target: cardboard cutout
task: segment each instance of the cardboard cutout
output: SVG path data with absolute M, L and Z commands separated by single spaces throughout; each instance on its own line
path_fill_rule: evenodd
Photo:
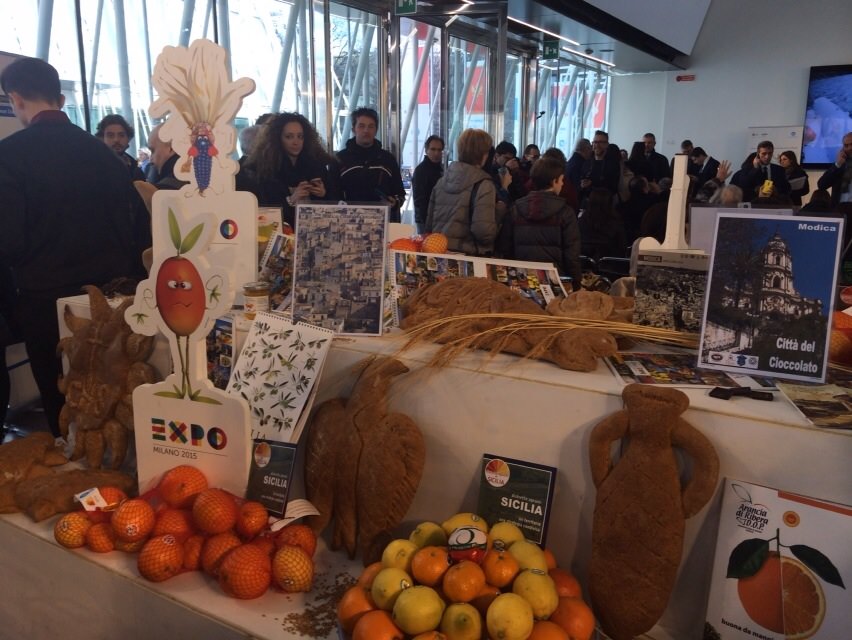
M 151 336 L 161 331 L 169 339 L 174 372 L 161 383 L 137 387 L 133 395 L 134 420 L 140 492 L 152 488 L 162 473 L 179 464 L 189 463 L 203 470 L 211 486 L 220 487 L 242 497 L 247 485 L 250 457 L 250 417 L 247 403 L 218 389 L 207 379 L 205 339 L 216 319 L 230 310 L 235 298 L 235 287 L 256 278 L 256 201 L 251 194 L 234 192 L 234 176 L 239 166 L 228 157 L 234 148 L 235 134 L 232 122 L 244 96 L 254 90 L 254 82 L 245 78 L 230 83 L 224 49 L 203 39 L 186 48 L 166 47 L 158 58 L 153 80 L 160 97 L 149 109 L 153 118 L 171 114 L 159 131 L 160 138 L 171 143 L 183 160 L 176 164 L 176 177 L 190 181 L 180 191 L 157 191 L 152 200 L 153 261 L 149 279 L 139 283 L 133 305 L 126 311 L 125 318 L 135 332 Z

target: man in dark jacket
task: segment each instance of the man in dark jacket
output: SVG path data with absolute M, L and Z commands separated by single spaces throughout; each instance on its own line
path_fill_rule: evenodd
M 819 178 L 818 188 L 826 190 L 831 189 L 831 198 L 832 206 L 836 207 L 840 202 L 852 202 L 852 132 L 847 132 L 843 138 L 843 146 L 838 152 L 835 163 Z
M 91 135 L 73 125 L 61 110 L 64 102 L 57 70 L 38 58 L 19 58 L 0 73 L 0 83 L 24 129 L 0 141 L 0 219 L 6 232 L 0 235 L 0 263 L 10 266 L 19 292 L 14 313 L 24 340 L 49 427 L 55 436 L 60 436 L 58 416 L 65 399 L 56 387 L 61 368 L 56 353 L 58 339 L 57 298 L 79 294 L 83 285 L 102 286 L 116 277 L 142 275 L 141 253 L 133 234 L 134 193 L 125 169 L 112 150 Z
M 646 176 L 649 182 L 657 183 L 664 178 L 671 178 L 671 174 L 668 161 L 666 157 L 655 150 L 656 141 L 654 133 L 644 133 L 643 140 L 645 151 L 644 157 L 647 170 Z
M 415 168 L 412 181 L 415 216 L 415 221 L 418 233 L 424 233 L 428 211 L 429 201 L 433 189 L 443 174 L 443 165 L 442 161 L 444 148 L 444 140 L 436 135 L 430 135 L 425 142 L 424 149 L 425 155 L 423 161 Z
M 104 142 L 107 146 L 111 148 L 124 164 L 132 181 L 136 180 L 145 181 L 145 176 L 134 158 L 126 152 L 135 133 L 133 128 L 120 114 L 109 114 L 99 122 L 96 129 L 95 136 Z
M 779 194 L 783 196 L 790 196 L 790 186 L 784 170 L 781 166 L 771 162 L 774 151 L 774 144 L 768 140 L 758 143 L 757 151 L 750 166 L 746 166 L 733 177 L 731 183 L 741 187 L 745 201 L 750 201 L 760 195 L 766 197 Z M 771 184 L 771 191 L 766 194 L 764 186 Z
M 607 188 L 614 196 L 618 193 L 618 188 L 621 177 L 621 170 L 618 156 L 608 153 L 609 145 L 609 138 L 606 132 L 599 130 L 594 133 L 592 144 L 592 153 L 583 166 L 581 174 L 580 191 L 580 199 L 581 205 L 587 198 L 592 188 Z
M 406 197 L 398 161 L 392 154 L 382 148 L 381 142 L 376 138 L 379 119 L 376 111 L 368 108 L 360 108 L 351 113 L 353 137 L 348 140 L 345 148 L 337 152 L 339 175 L 339 184 L 343 200 L 350 202 L 376 202 L 391 205 L 389 222 L 400 222 L 400 208 Z
M 516 201 L 500 232 L 498 247 L 503 255 L 514 259 L 555 264 L 561 274 L 572 278 L 574 289 L 579 289 L 582 277 L 580 257 L 581 243 L 579 227 L 575 213 L 558 194 L 562 188 L 564 177 L 564 164 L 553 157 L 543 156 L 532 166 L 531 175 L 533 190 L 526 196 Z

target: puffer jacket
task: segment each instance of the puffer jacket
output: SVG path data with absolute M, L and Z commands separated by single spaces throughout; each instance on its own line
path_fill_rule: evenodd
M 504 222 L 500 235 L 499 249 L 504 256 L 519 260 L 554 263 L 561 274 L 572 278 L 577 288 L 582 278 L 580 258 L 581 242 L 579 227 L 575 213 L 564 199 L 550 191 L 535 191 L 517 201 Z
M 448 247 L 450 251 L 462 252 L 468 255 L 489 255 L 493 253 L 499 225 L 495 215 L 496 191 L 490 176 L 479 167 L 458 161 L 451 164 L 444 175 L 437 183 L 431 194 L 426 222 L 426 232 L 441 232 L 448 237 Z M 473 212 L 469 211 L 472 190 L 478 184 L 473 205 Z

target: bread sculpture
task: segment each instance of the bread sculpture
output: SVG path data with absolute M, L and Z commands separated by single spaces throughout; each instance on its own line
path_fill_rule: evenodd
M 91 488 L 101 486 L 114 486 L 130 496 L 136 494 L 136 482 L 134 478 L 122 472 L 110 470 L 86 470 L 76 469 L 43 476 L 19 483 L 15 491 L 15 500 L 18 510 L 26 512 L 34 521 L 40 521 L 59 513 L 64 513 L 80 509 L 82 505 L 73 498 L 76 494 Z
M 77 429 L 72 459 L 86 458 L 89 468 L 100 468 L 109 451 L 112 469 L 119 469 L 125 459 L 133 426 L 132 392 L 139 384 L 155 382 L 156 372 L 147 361 L 153 349 L 154 337 L 134 333 L 124 319 L 124 311 L 132 302 L 132 297 L 127 298 L 114 310 L 97 287 L 87 286 L 92 319 L 76 316 L 66 304 L 63 320 L 74 335 L 61 339 L 57 350 L 69 358 L 69 371 L 59 379 L 59 387 L 66 400 L 59 417 L 61 433 L 67 437 L 70 423 L 76 424 Z
M 399 413 L 389 413 L 387 396 L 392 379 L 409 370 L 396 359 L 379 357 L 365 366 L 348 399 L 336 398 L 321 404 L 315 411 L 310 424 L 306 444 L 305 475 L 307 497 L 321 513 L 310 522 L 315 531 L 320 532 L 333 520 L 332 549 L 345 548 L 352 559 L 358 550 L 366 561 L 370 558 L 370 552 L 383 537 L 401 523 L 412 502 L 421 478 L 425 461 L 425 443 L 419 428 L 409 417 Z
M 591 371 L 597 367 L 597 358 L 614 354 L 617 350 L 617 343 L 611 334 L 601 329 L 580 327 L 566 328 L 538 328 L 533 320 L 550 315 L 531 300 L 522 297 L 503 284 L 482 278 L 452 278 L 417 290 L 404 304 L 401 328 L 411 330 L 425 326 L 436 320 L 453 316 L 471 316 L 452 323 L 426 329 L 425 338 L 439 343 L 499 351 L 546 360 L 568 370 Z M 489 317 L 481 314 L 515 314 L 535 316 L 526 326 L 515 318 Z
M 15 501 L 15 488 L 23 481 L 54 473 L 52 467 L 64 464 L 68 461 L 61 448 L 55 446 L 55 439 L 50 433 L 39 432 L 20 439 L 14 440 L 0 446 L 0 513 L 10 513 L 18 510 Z
M 632 384 L 621 393 L 627 408 L 608 417 L 593 428 L 589 446 L 592 477 L 597 490 L 592 532 L 592 551 L 589 569 L 589 589 L 593 607 L 604 631 L 614 640 L 628 640 L 651 629 L 665 611 L 681 561 L 685 519 L 695 515 L 710 499 L 717 485 L 719 466 L 718 456 L 709 440 L 680 416 L 689 406 L 688 396 L 675 389 Z M 678 447 L 693 459 L 692 478 L 682 488 L 673 447 Z M 611 457 L 612 443 L 629 437 L 626 452 L 614 466 Z

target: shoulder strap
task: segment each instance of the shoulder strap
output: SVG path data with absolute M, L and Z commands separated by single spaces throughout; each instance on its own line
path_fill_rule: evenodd
M 482 178 L 472 185 L 468 206 L 468 215 L 467 226 L 469 230 L 472 223 L 472 218 L 476 199 L 480 185 L 483 181 L 491 178 Z M 474 243 L 476 254 L 479 255 L 479 249 L 474 236 Z

